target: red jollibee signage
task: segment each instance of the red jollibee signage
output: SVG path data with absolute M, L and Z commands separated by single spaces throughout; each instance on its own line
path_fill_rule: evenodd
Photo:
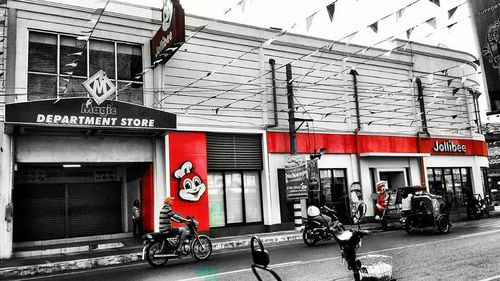
M 185 42 L 185 16 L 184 11 L 178 0 L 165 0 L 162 11 L 162 25 L 151 40 L 151 59 L 152 63 L 161 57 L 169 57 L 173 55 L 179 46 Z

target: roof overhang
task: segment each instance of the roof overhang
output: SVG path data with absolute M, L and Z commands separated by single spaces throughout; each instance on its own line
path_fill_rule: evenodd
M 5 124 L 18 131 L 29 130 L 32 132 L 41 131 L 81 131 L 108 132 L 111 134 L 149 134 L 149 135 L 163 133 L 176 128 L 177 122 L 175 114 L 138 105 L 119 101 L 107 100 L 98 105 L 92 98 L 71 98 L 31 101 L 7 104 L 5 107 Z

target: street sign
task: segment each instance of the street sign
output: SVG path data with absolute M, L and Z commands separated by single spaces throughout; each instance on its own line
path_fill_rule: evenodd
M 294 156 L 290 156 L 287 160 L 285 165 L 285 169 L 286 191 L 287 201 L 295 201 L 295 200 L 308 198 L 308 186 L 307 171 L 306 162 L 304 157 Z

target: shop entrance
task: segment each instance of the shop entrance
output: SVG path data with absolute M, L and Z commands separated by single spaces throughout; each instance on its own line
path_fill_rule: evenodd
M 128 169 L 121 166 L 96 166 L 67 168 L 50 166 L 24 166 L 19 167 L 15 174 L 15 181 L 13 193 L 14 211 L 13 236 L 14 242 L 33 241 L 121 233 L 128 231 L 130 224 L 124 222 L 129 220 L 127 206 L 131 207 L 131 203 L 136 198 L 141 198 L 140 180 L 126 175 Z
M 382 181 L 387 181 L 388 185 L 388 188 L 393 191 L 396 191 L 397 188 L 407 186 L 406 176 L 404 171 L 380 171 L 379 174 L 379 179 Z

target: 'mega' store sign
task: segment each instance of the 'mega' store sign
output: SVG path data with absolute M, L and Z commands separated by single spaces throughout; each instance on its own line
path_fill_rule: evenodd
M 58 100 L 45 100 L 16 103 L 6 105 L 6 123 L 30 125 L 47 125 L 65 127 L 90 127 L 150 129 L 172 129 L 176 128 L 176 115 L 174 114 L 145 107 L 123 102 L 106 100 L 98 105 L 93 99 L 85 98 L 70 98 Z

